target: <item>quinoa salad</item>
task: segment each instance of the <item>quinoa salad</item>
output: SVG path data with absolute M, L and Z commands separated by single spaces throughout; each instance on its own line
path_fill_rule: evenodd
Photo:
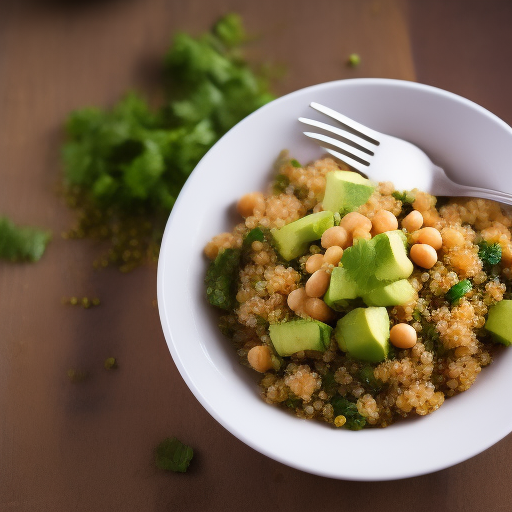
M 205 280 L 208 301 L 220 310 L 219 328 L 231 341 L 242 363 L 259 373 L 261 398 L 302 418 L 319 420 L 335 426 L 355 430 L 370 427 L 385 427 L 403 417 L 429 414 L 439 408 L 446 399 L 469 389 L 484 366 L 488 366 L 503 347 L 512 344 L 512 211 L 496 202 L 480 199 L 434 197 L 420 190 L 397 191 L 391 182 L 374 183 L 360 176 L 344 164 L 326 156 L 305 166 L 283 152 L 277 161 L 275 176 L 266 194 L 251 191 L 236 203 L 240 221 L 230 233 L 216 234 L 203 250 L 210 261 Z

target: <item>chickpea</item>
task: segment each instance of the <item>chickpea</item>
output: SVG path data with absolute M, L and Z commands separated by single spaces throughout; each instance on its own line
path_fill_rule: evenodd
M 246 218 L 253 215 L 255 209 L 263 210 L 265 207 L 265 202 L 264 195 L 259 192 L 255 192 L 249 193 L 241 197 L 237 204 L 237 209 L 241 216 Z
M 261 373 L 263 373 L 273 368 L 270 350 L 268 346 L 263 345 L 259 345 L 250 349 L 247 355 L 248 361 L 252 368 Z
M 354 240 L 362 238 L 362 239 L 369 240 L 371 239 L 371 233 L 364 228 L 366 227 L 357 227 L 359 228 L 355 228 L 352 235 Z
M 420 229 L 423 225 L 424 220 L 422 214 L 418 210 L 414 210 L 408 214 L 402 221 L 402 227 L 411 233 Z
M 327 305 L 324 301 L 318 298 L 308 298 L 305 303 L 304 309 L 305 313 L 314 319 L 325 322 L 332 320 L 333 316 L 333 312 Z
M 343 250 L 341 247 L 337 246 L 332 246 L 328 248 L 327 249 L 323 257 L 323 259 L 326 263 L 331 264 L 335 266 L 337 266 L 341 260 L 343 254 Z
M 397 230 L 398 226 L 398 221 L 395 215 L 389 211 L 385 210 L 379 210 L 374 216 L 372 220 L 372 234 L 375 235 L 389 231 Z
M 322 247 L 326 249 L 333 246 L 338 246 L 344 248 L 348 247 L 350 237 L 347 231 L 344 227 L 338 226 L 334 226 L 327 229 L 322 235 L 321 239 L 321 243 Z
M 350 212 L 341 219 L 340 223 L 340 227 L 345 228 L 348 233 L 352 233 L 356 228 L 361 228 L 368 232 L 370 232 L 372 228 L 372 222 L 368 218 L 361 214 L 357 212 Z
M 324 270 L 318 270 L 312 274 L 306 283 L 305 288 L 306 294 L 310 297 L 320 297 L 324 295 L 327 290 L 329 286 L 330 279 L 330 275 Z
M 430 245 L 426 244 L 416 244 L 411 247 L 410 253 L 410 257 L 415 264 L 423 268 L 428 269 L 433 267 L 437 261 L 437 253 L 435 249 Z
M 417 342 L 417 334 L 415 329 L 410 325 L 406 323 L 400 323 L 393 326 L 390 331 L 390 340 L 393 345 L 398 348 L 405 349 L 412 348 Z
M 305 268 L 308 273 L 312 274 L 321 268 L 324 262 L 324 256 L 321 254 L 314 254 L 307 259 L 306 263 Z
M 301 311 L 304 307 L 305 302 L 308 297 L 304 288 L 297 288 L 289 293 L 287 299 L 287 303 L 290 309 L 296 313 Z
M 443 242 L 441 234 L 436 228 L 430 227 L 425 227 L 413 233 L 412 238 L 413 243 L 428 244 L 436 250 L 441 249 Z

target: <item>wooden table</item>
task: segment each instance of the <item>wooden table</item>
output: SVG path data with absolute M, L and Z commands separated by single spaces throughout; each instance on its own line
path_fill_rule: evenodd
M 278 86 L 279 94 L 329 80 L 357 77 L 385 77 L 417 81 L 444 88 L 472 99 L 512 124 L 512 2 L 505 0 L 400 1 L 396 0 L 202 0 L 0 1 L 0 212 L 21 223 L 51 227 L 55 236 L 42 261 L 33 265 L 0 264 L 0 511 L 210 511 L 373 510 L 456 511 L 512 511 L 512 436 L 460 465 L 429 475 L 401 481 L 362 483 L 325 479 L 288 468 L 250 449 L 217 424 L 196 401 L 174 366 L 163 337 L 156 307 L 156 268 L 141 268 L 126 276 L 113 269 L 96 272 L 90 264 L 100 249 L 91 241 L 65 241 L 59 234 L 71 225 L 73 216 L 56 193 L 60 170 L 59 155 L 63 121 L 70 110 L 87 105 L 109 106 L 128 88 L 140 89 L 157 104 L 160 97 L 158 66 L 175 29 L 196 33 L 206 30 L 221 14 L 232 10 L 242 14 L 250 31 L 262 37 L 249 48 L 253 62 L 269 60 L 285 63 L 289 72 Z M 195 447 L 196 454 L 188 474 L 163 473 L 154 467 L 152 452 L 158 441 L 173 434 Z M 103 305 L 90 310 L 62 306 L 61 296 L 100 296 Z M 71 383 L 66 372 L 72 367 L 88 371 L 91 378 L 80 384 Z M 353 70 L 344 64 L 351 52 L 360 53 L 363 63 Z M 104 358 L 114 355 L 119 361 L 119 370 L 109 372 L 103 369 Z M 484 403 L 475 413 L 475 421 L 494 421 Z M 411 445 L 396 449 L 415 450 Z

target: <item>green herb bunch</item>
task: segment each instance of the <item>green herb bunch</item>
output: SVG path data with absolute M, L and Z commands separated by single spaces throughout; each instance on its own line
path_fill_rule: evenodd
M 215 142 L 234 125 L 253 111 L 273 99 L 264 75 L 253 72 L 243 57 L 242 46 L 248 40 L 240 17 L 230 13 L 219 21 L 212 31 L 196 38 L 184 33 L 177 34 L 164 60 L 165 103 L 155 111 L 138 93 L 130 92 L 111 109 L 85 108 L 71 113 L 66 124 L 67 140 L 63 146 L 64 188 L 69 205 L 78 211 L 78 225 L 66 235 L 71 238 L 102 238 L 109 241 L 109 249 L 97 263 L 100 267 L 114 264 L 124 271 L 130 270 L 150 257 L 156 258 L 165 222 L 186 179 L 202 157 Z

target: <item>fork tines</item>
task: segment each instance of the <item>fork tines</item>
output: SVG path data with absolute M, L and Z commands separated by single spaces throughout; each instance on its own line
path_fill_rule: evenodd
M 301 117 L 298 120 L 304 124 L 318 128 L 324 131 L 337 136 L 339 138 L 335 138 L 325 135 L 312 132 L 304 132 L 304 134 L 314 140 L 331 154 L 361 172 L 364 172 L 371 162 L 371 157 L 374 156 L 374 152 L 379 143 L 377 139 L 378 134 L 372 130 L 329 108 L 314 102 L 309 105 L 316 110 L 334 119 L 343 126 L 341 128 L 335 127 L 322 122 Z

